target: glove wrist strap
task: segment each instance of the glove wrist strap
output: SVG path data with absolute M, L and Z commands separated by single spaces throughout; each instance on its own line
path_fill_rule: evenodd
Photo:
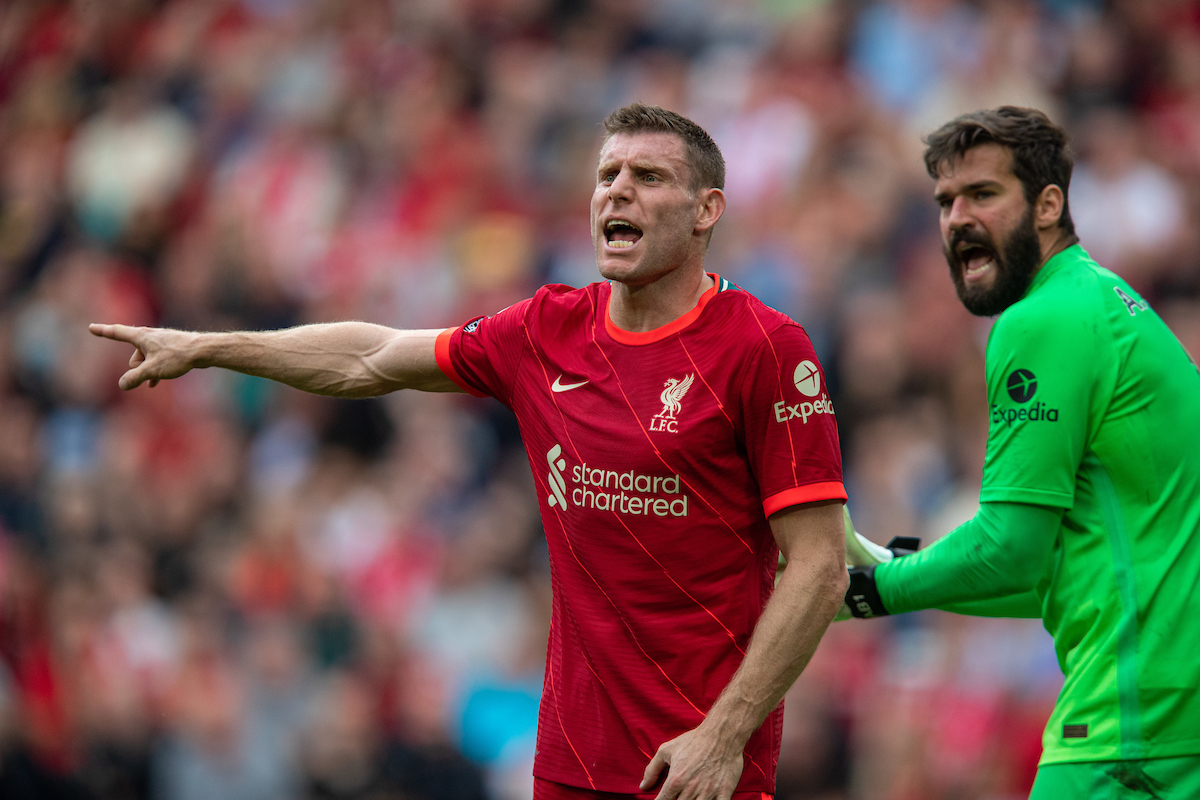
M 853 616 L 859 618 L 870 618 L 889 615 L 880 597 L 874 576 L 875 566 L 870 567 L 854 567 L 849 569 L 850 581 L 850 586 L 847 591 L 845 601 Z

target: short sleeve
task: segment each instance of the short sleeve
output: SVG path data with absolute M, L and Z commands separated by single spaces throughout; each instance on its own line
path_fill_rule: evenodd
M 808 337 L 800 326 L 787 323 L 769 333 L 766 339 L 747 360 L 741 394 L 745 444 L 749 463 L 759 485 L 764 512 L 768 516 L 789 506 L 824 500 L 847 499 L 843 484 L 840 449 L 833 405 L 829 397 L 825 376 Z
M 1097 328 L 1078 307 L 1053 313 L 1044 303 L 1017 308 L 997 322 L 988 345 L 987 366 L 989 429 L 981 495 L 981 502 L 1016 502 L 1070 509 L 1074 504 L 1076 478 L 1088 440 L 1090 409 L 1112 349 L 1102 341 Z
M 515 304 L 491 316 L 474 318 L 461 326 L 444 330 L 437 340 L 435 350 L 438 365 L 444 374 L 465 391 L 478 397 L 491 396 L 510 405 L 512 389 L 520 360 L 526 344 L 525 319 L 532 302 L 530 298 Z

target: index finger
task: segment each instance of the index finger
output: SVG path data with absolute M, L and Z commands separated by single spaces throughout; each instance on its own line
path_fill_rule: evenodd
M 137 332 L 136 328 L 129 326 L 117 324 L 109 324 L 91 323 L 88 330 L 94 335 L 101 337 L 133 344 Z

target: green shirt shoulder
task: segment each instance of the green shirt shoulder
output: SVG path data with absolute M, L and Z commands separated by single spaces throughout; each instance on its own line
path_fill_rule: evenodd
M 1069 251 L 1057 256 L 1038 273 L 1027 295 L 1000 315 L 989 337 L 986 356 L 989 415 L 988 451 L 981 500 L 1019 502 L 1068 508 L 1074 503 L 1074 474 L 1102 410 L 1103 399 L 1113 386 L 1119 362 L 1104 292 L 1105 284 L 1117 277 Z M 1112 300 L 1120 302 L 1114 291 Z

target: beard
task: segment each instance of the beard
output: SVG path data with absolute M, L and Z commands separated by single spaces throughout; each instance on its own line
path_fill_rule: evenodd
M 1022 218 L 998 248 L 989 235 L 970 229 L 955 231 L 948 244 L 944 245 L 944 252 L 959 299 L 970 313 L 979 316 L 995 316 L 1024 296 L 1042 261 L 1040 241 L 1034 225 L 1032 204 L 1028 204 Z M 994 261 L 995 278 L 990 288 L 980 286 L 968 287 L 964 279 L 965 265 L 957 248 L 964 243 L 974 244 L 989 250 Z

